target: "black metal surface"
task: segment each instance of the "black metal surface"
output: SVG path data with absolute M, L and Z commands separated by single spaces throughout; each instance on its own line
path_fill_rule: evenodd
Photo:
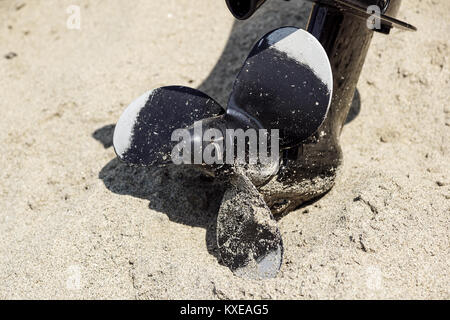
M 256 11 L 266 0 L 226 0 L 226 3 L 228 7 L 231 12 L 237 19 L 244 20 L 252 16 Z
M 405 30 L 416 31 L 416 27 L 395 18 L 401 1 L 381 0 L 306 0 L 321 5 L 336 8 L 347 14 L 351 14 L 366 20 L 373 14 L 367 11 L 368 7 L 372 6 L 376 6 L 380 8 L 380 18 L 382 25 L 380 30 L 373 30 L 385 33 L 389 33 L 390 28 L 395 27 Z M 229 9 L 236 18 L 242 20 L 250 18 L 266 0 L 226 0 Z
M 373 34 L 371 30 L 366 27 L 364 22 L 349 15 L 347 15 L 336 9 L 316 4 L 313 7 L 307 29 L 312 35 L 316 37 L 323 46 L 329 57 L 334 79 L 334 87 L 332 103 L 325 126 L 331 126 L 333 135 L 339 135 L 344 121 L 347 116 L 356 87 L 370 44 Z
M 289 154 L 285 151 L 283 162 L 277 175 L 265 185 L 260 188 L 269 206 L 273 212 L 289 212 L 303 203 L 321 195 L 330 189 L 333 185 L 337 171 L 342 161 L 342 152 L 339 143 L 339 136 L 353 99 L 356 87 L 373 34 L 371 30 L 367 28 L 364 21 L 341 11 L 337 8 L 333 8 L 326 5 L 314 4 L 308 24 L 307 30 L 320 41 L 329 57 L 333 73 L 334 85 L 333 96 L 330 108 L 324 122 L 313 139 L 306 143 L 303 143 L 297 154 Z

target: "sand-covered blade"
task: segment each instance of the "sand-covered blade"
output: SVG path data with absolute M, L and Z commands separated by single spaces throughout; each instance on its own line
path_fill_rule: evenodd
M 237 173 L 231 179 L 231 185 L 224 195 L 217 219 L 217 241 L 222 261 L 227 266 L 237 275 L 244 278 L 257 279 L 275 278 L 281 266 L 283 251 L 281 235 L 276 222 L 261 195 L 256 188 L 246 176 Z

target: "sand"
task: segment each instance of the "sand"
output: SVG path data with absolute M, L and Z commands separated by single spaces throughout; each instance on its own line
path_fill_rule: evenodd
M 281 271 L 276 279 L 259 281 L 238 279 L 219 261 L 215 241 L 215 223 L 221 195 L 214 183 L 178 170 L 160 169 L 131 169 L 118 162 L 111 146 L 113 126 L 128 103 L 149 89 L 170 84 L 188 85 L 204 91 L 224 104 L 235 76 L 255 40 L 271 29 L 286 25 L 305 26 L 311 4 L 300 1 L 271 0 L 248 22 L 235 22 L 221 1 L 199 0 L 134 1 L 48 0 L 0 0 L 0 144 L 0 298 L 86 299 L 97 298 L 151 299 L 196 298 L 214 299 L 243 298 L 285 299 L 384 298 L 450 298 L 450 171 L 450 105 L 449 64 L 450 2 L 445 0 L 404 0 L 399 17 L 417 26 L 419 33 L 394 31 L 389 37 L 376 33 L 358 87 L 361 107 L 354 119 L 345 126 L 341 139 L 345 160 L 336 185 L 326 196 L 280 218 L 278 224 L 283 237 L 285 254 Z M 72 4 L 81 5 L 81 30 L 67 29 L 67 9 Z

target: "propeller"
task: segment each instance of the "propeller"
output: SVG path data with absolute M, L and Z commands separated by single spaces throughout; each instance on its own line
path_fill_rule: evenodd
M 172 151 L 179 141 L 172 141 L 174 129 L 187 129 L 186 144 L 205 149 L 211 141 L 204 141 L 203 133 L 195 129 L 199 120 L 207 128 L 216 129 L 227 142 L 230 129 L 254 129 L 258 131 L 278 129 L 279 150 L 295 147 L 314 134 L 325 119 L 331 103 L 333 87 L 333 76 L 327 55 L 319 41 L 306 31 L 292 27 L 284 27 L 269 32 L 256 43 L 245 62 L 235 81 L 226 110 L 209 96 L 197 90 L 178 86 L 164 87 L 148 92 L 131 103 L 121 116 L 116 126 L 113 142 L 116 153 L 121 160 L 131 165 L 163 165 L 171 163 Z M 217 221 L 218 244 L 222 261 L 237 275 L 250 278 L 270 278 L 276 275 L 281 265 L 283 248 L 280 233 L 270 211 L 256 187 L 276 174 L 279 163 L 271 163 L 262 167 L 238 164 L 235 157 L 228 164 L 231 170 L 225 171 L 231 184 L 223 199 Z M 224 148 L 217 152 L 227 159 Z M 209 167 L 213 170 L 223 167 L 214 164 Z M 187 159 L 192 159 L 192 154 Z

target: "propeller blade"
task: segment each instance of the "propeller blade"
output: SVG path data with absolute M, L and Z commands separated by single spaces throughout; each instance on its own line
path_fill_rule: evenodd
M 191 88 L 179 86 L 168 86 L 149 91 L 131 103 L 121 116 L 115 128 L 113 143 L 116 154 L 122 160 L 131 165 L 157 165 L 170 163 L 172 150 L 176 142 L 171 142 L 171 137 L 174 130 L 186 128 L 192 125 L 196 121 L 225 113 L 223 109 L 214 99 L 199 91 Z
M 253 126 L 266 129 L 280 129 L 280 148 L 287 148 L 297 145 L 315 133 L 326 117 L 331 102 L 333 86 L 333 79 L 331 67 L 327 54 L 318 40 L 306 31 L 291 27 L 283 27 L 275 30 L 265 35 L 254 47 L 237 77 L 228 104 L 226 116 L 250 121 Z
M 238 276 L 253 279 L 263 279 L 272 278 L 276 276 L 281 266 L 283 250 L 281 235 L 276 222 L 261 195 L 247 177 L 237 173 L 231 179 L 231 187 L 225 192 L 217 219 L 217 240 L 219 250 L 223 263 L 227 266 Z

